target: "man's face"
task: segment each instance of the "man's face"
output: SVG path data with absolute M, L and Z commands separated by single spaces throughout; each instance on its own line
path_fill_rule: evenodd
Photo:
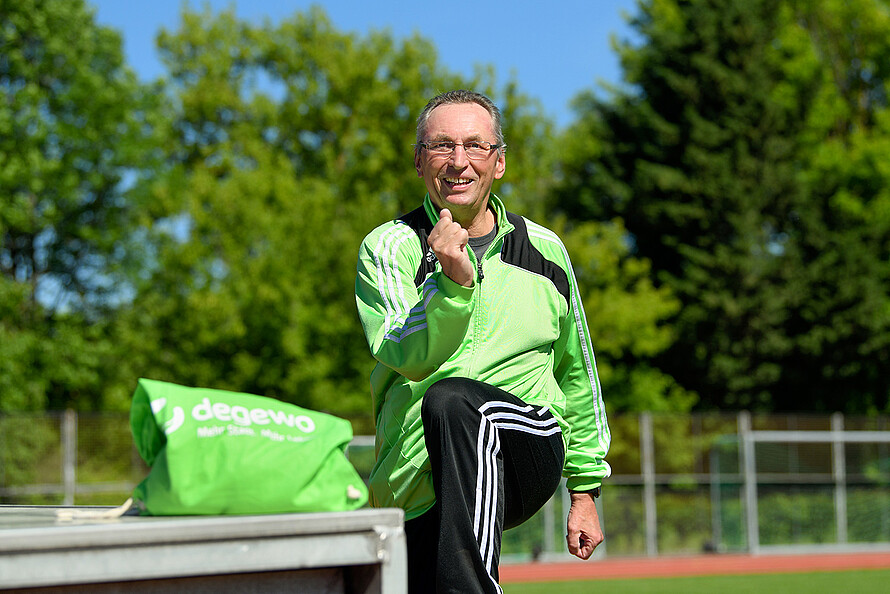
M 456 146 L 451 156 L 437 156 L 420 147 L 415 156 L 415 164 L 418 176 L 423 178 L 433 203 L 440 209 L 448 208 L 456 218 L 472 217 L 485 208 L 493 181 L 502 177 L 505 171 L 505 157 L 500 151 L 493 151 L 483 160 L 470 160 L 462 146 Z M 430 113 L 423 142 L 448 141 L 463 143 L 474 141 L 483 141 L 496 144 L 497 140 L 493 129 L 491 117 L 485 108 L 475 103 L 439 105 Z

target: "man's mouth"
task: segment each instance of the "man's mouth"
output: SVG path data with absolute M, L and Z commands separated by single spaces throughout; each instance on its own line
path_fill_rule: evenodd
M 454 187 L 464 187 L 470 184 L 473 180 L 466 178 L 445 177 L 444 180 L 449 186 Z

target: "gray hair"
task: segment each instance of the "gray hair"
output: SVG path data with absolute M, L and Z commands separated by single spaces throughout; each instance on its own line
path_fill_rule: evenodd
M 460 104 L 475 103 L 486 109 L 491 117 L 492 127 L 496 136 L 496 143 L 503 147 L 498 150 L 503 154 L 505 144 L 502 130 L 500 109 L 486 96 L 473 91 L 465 90 L 452 90 L 440 94 L 430 100 L 419 115 L 417 122 L 416 138 L 418 143 L 422 143 L 431 113 L 436 107 L 447 104 Z

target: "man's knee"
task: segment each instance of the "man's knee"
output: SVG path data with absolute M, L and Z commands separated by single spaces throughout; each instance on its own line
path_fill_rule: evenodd
M 430 419 L 448 417 L 470 406 L 470 396 L 475 390 L 475 382 L 467 378 L 457 377 L 448 377 L 440 380 L 431 385 L 424 394 L 421 409 L 422 420 L 426 424 Z

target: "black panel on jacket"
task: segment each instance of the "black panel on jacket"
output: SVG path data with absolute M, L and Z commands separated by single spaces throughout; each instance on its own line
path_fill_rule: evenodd
M 566 272 L 559 266 L 545 258 L 539 250 L 532 245 L 529 239 L 527 227 L 524 220 L 521 216 L 508 212 L 507 219 L 516 228 L 505 236 L 501 254 L 502 261 L 548 278 L 563 296 L 568 304 L 570 303 L 570 287 Z
M 428 238 L 433 226 L 423 206 L 421 206 L 404 215 L 398 219 L 406 224 L 414 230 L 420 241 L 421 246 L 421 250 L 424 255 L 418 268 L 414 281 L 416 288 L 422 285 L 427 275 L 435 271 L 435 267 L 437 260 L 428 243 Z
M 566 300 L 570 304 L 570 293 L 568 277 L 563 269 L 551 261 L 547 260 L 530 242 L 525 221 L 521 216 L 508 212 L 507 219 L 514 226 L 514 230 L 505 236 L 500 256 L 504 262 L 549 279 Z M 428 238 L 433 226 L 424 208 L 421 206 L 397 219 L 414 230 L 420 241 L 423 256 L 414 279 L 415 286 L 419 287 L 430 273 L 435 271 L 437 259 L 428 244 Z

